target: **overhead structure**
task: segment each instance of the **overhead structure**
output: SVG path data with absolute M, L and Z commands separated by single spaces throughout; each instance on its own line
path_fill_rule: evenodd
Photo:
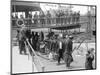
M 13 1 L 11 2 L 12 8 L 12 12 L 19 12 L 32 11 L 40 11 L 41 10 L 40 5 L 39 3 L 26 2 L 22 1 L 24 2 L 18 1 Z
M 52 30 L 53 29 L 58 30 L 62 30 L 60 31 L 65 30 L 66 30 L 78 28 L 81 29 L 79 28 L 83 25 L 87 25 L 87 30 L 91 30 L 89 28 L 91 24 L 87 23 L 91 20 L 87 17 L 89 16 L 84 15 L 86 16 L 82 16 L 80 15 L 79 19 L 80 17 L 80 21 L 76 23 L 72 23 L 68 24 L 67 23 L 65 24 L 61 24 L 60 22 L 60 25 L 55 22 L 53 24 L 53 22 L 51 24 L 47 24 L 47 22 L 44 23 L 46 24 L 39 24 L 41 23 L 35 24 L 34 23 L 34 18 L 28 18 L 29 14 L 29 12 L 34 11 L 44 11 L 42 10 L 40 5 L 43 3 L 39 2 L 34 2 L 30 1 L 32 2 L 26 1 L 20 1 L 12 0 L 11 5 L 12 6 L 11 9 L 12 13 L 15 12 L 13 13 L 20 12 L 25 12 L 25 14 L 24 23 L 27 25 L 25 26 L 31 28 L 29 29 L 43 28 L 48 28 Z M 71 6 L 70 4 L 68 8 L 71 12 L 72 11 L 71 8 L 73 8 L 72 4 Z M 17 27 L 18 29 L 18 26 L 13 24 L 12 23 L 12 27 L 16 29 Z M 17 21 L 17 19 L 13 19 L 12 17 L 12 22 Z M 56 18 L 53 18 L 54 19 L 52 20 L 51 20 L 52 18 L 50 18 L 51 22 L 52 21 L 54 20 L 55 21 L 56 21 Z M 39 23 L 40 21 L 39 17 L 38 19 L 37 19 Z M 45 20 L 46 21 L 47 21 L 46 17 Z M 30 23 L 31 22 L 33 23 Z

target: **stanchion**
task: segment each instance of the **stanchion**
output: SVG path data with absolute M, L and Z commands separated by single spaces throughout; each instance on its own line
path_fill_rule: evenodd
M 34 72 L 34 66 L 33 61 L 34 63 L 34 56 L 32 52 L 32 72 Z

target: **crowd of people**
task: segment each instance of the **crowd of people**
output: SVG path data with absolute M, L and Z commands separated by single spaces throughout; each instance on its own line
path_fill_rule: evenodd
M 17 36 L 16 36 L 19 43 L 19 51 L 21 55 L 23 51 L 25 55 L 26 53 L 25 45 L 27 45 L 29 44 L 25 41 L 28 40 L 29 42 L 32 46 L 35 51 L 39 50 L 38 49 L 38 42 L 42 41 L 43 39 L 44 41 L 44 35 L 42 31 L 40 33 L 32 31 L 29 29 L 24 30 L 26 29 L 22 29 L 21 31 L 17 30 Z M 30 48 L 30 50 L 30 55 L 32 52 Z
M 48 47 L 49 51 L 50 49 L 49 58 L 53 60 L 57 60 L 58 61 L 57 65 L 58 65 L 62 64 L 60 62 L 62 58 L 64 61 L 65 61 L 67 69 L 69 67 L 70 67 L 71 62 L 73 62 L 72 51 L 73 53 L 73 41 L 72 43 L 73 37 L 71 36 L 67 36 L 67 34 L 64 38 L 62 35 L 59 35 L 58 38 L 51 38 L 50 42 L 49 40 L 48 43 L 49 44 Z M 54 37 L 54 36 L 53 35 L 53 37 Z
M 52 37 L 48 37 L 47 40 L 44 40 L 44 33 L 42 31 L 40 32 L 41 33 L 32 31 L 29 29 L 20 29 L 22 30 L 17 30 L 17 36 L 19 44 L 19 53 L 22 54 L 24 54 L 22 52 L 24 52 L 25 55 L 26 53 L 27 54 L 25 45 L 28 45 L 26 41 L 26 39 L 28 40 L 32 47 L 36 52 L 47 53 L 49 58 L 55 60 L 59 61 L 58 62 L 57 65 L 60 65 L 61 62 L 60 62 L 62 58 L 64 60 L 67 68 L 69 68 L 71 63 L 73 62 L 73 59 L 72 54 L 74 50 L 73 49 L 73 39 L 74 37 L 67 35 L 65 36 L 67 37 L 62 37 L 62 35 L 57 36 L 53 34 L 52 33 Z M 93 49 L 88 50 L 86 55 L 86 59 L 85 68 L 88 69 L 93 69 L 93 67 L 92 63 L 94 59 L 93 50 L 95 49 L 91 48 Z M 29 51 L 31 55 L 32 53 L 32 51 L 29 47 Z M 42 45 L 44 44 L 44 46 L 40 46 Z
M 43 11 L 39 11 L 39 15 L 37 12 L 37 10 L 34 15 L 31 13 L 30 13 L 27 15 L 29 16 L 24 18 L 24 15 L 20 15 L 20 17 L 22 20 L 23 18 L 27 26 L 28 25 L 32 25 L 30 24 L 36 25 L 40 25 L 38 24 L 43 25 L 57 24 L 58 24 L 62 25 L 74 23 L 79 23 L 80 19 L 80 11 L 76 12 L 70 12 L 66 11 L 66 12 L 61 10 L 57 11 L 54 11 L 54 13 L 50 13 L 52 12 L 49 10 L 45 13 Z M 17 19 L 19 18 L 18 15 L 19 14 L 14 14 L 16 15 L 11 17 Z M 27 18 L 27 20 L 24 19 Z

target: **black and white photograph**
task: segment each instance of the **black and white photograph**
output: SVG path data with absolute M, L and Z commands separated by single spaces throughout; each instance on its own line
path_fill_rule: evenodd
M 11 6 L 10 10 L 11 10 L 10 14 L 11 22 L 11 68 L 11 74 L 26 74 L 30 73 L 32 74 L 49 72 L 47 73 L 54 72 L 61 72 L 85 70 L 96 70 L 97 66 L 96 65 L 96 56 L 97 52 L 96 47 L 96 13 L 97 9 L 96 5 L 75 4 L 65 3 L 59 2 L 61 3 L 51 2 L 42 2 L 38 1 L 16 0 L 11 0 Z

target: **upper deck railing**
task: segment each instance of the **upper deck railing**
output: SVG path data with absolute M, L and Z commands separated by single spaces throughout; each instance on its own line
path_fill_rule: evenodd
M 95 16 L 64 16 L 60 17 L 45 17 L 39 18 L 41 17 L 35 18 L 22 18 L 24 22 L 24 23 L 26 26 L 27 27 L 37 27 L 35 28 L 41 27 L 45 27 L 49 28 L 47 27 L 60 26 L 68 26 L 80 24 L 80 25 L 83 24 L 90 22 L 95 23 Z M 16 23 L 16 21 L 19 19 L 17 18 L 12 18 L 12 27 L 18 27 Z

